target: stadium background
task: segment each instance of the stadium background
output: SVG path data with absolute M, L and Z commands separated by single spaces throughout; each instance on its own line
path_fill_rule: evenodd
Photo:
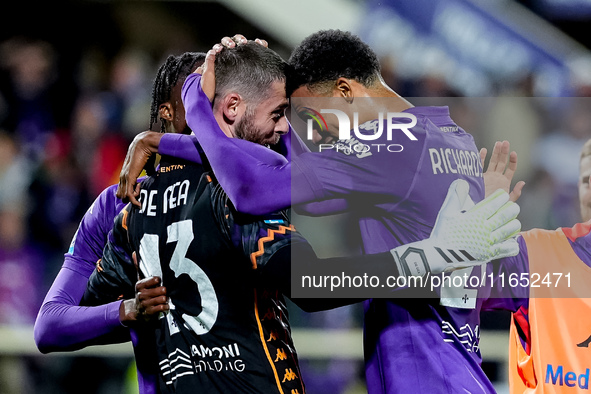
M 509 139 L 521 159 L 517 178 L 528 182 L 521 203 L 523 228 L 569 226 L 578 221 L 577 180 L 579 148 L 591 135 L 591 59 L 591 36 L 587 35 L 591 4 L 588 0 L 494 0 L 327 0 L 321 1 L 223 0 L 215 1 L 184 1 L 124 2 L 110 1 L 12 2 L 3 6 L 0 28 L 0 393 L 134 393 L 131 345 L 96 347 L 73 353 L 42 356 L 33 345 L 32 325 L 41 302 L 61 264 L 63 255 L 83 213 L 100 191 L 115 181 L 129 141 L 148 126 L 151 84 L 157 68 L 169 54 L 208 49 L 223 36 L 239 32 L 250 38 L 263 37 L 284 59 L 305 35 L 324 28 L 342 28 L 358 33 L 380 55 L 384 77 L 390 86 L 416 104 L 448 105 L 456 122 L 474 135 L 478 146 L 491 148 L 496 139 Z M 361 353 L 361 309 L 356 306 L 324 313 L 308 314 L 292 309 L 294 337 L 302 362 L 309 393 L 364 393 Z M 483 314 L 482 350 L 484 366 L 501 393 L 506 391 L 506 345 L 507 313 Z M 346 249 L 343 234 L 331 230 L 348 227 L 347 218 L 339 216 L 328 219 L 297 219 L 301 231 L 314 242 L 321 255 L 343 254 Z

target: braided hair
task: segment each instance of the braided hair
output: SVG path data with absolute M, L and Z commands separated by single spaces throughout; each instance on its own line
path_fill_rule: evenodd
M 200 65 L 204 62 L 206 54 L 202 52 L 186 52 L 179 56 L 170 55 L 160 67 L 153 84 L 152 99 L 150 113 L 150 120 L 149 129 L 152 129 L 152 125 L 158 121 L 160 105 L 170 100 L 172 90 L 179 80 L 182 81 Z M 165 131 L 165 125 L 162 120 L 160 130 L 163 134 Z

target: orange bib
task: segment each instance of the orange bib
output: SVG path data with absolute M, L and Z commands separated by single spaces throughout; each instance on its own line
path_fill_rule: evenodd
M 538 229 L 522 233 L 528 249 L 530 276 L 530 283 L 540 287 L 530 287 L 529 312 L 530 354 L 528 355 L 522 345 L 513 318 L 511 324 L 509 358 L 509 380 L 511 393 L 578 393 L 591 392 L 590 372 L 591 364 L 591 298 L 587 298 L 591 288 L 591 269 L 574 252 L 562 230 L 550 231 Z

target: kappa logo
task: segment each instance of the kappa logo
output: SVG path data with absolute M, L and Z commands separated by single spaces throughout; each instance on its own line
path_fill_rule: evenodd
M 287 359 L 287 355 L 284 349 L 278 348 L 280 349 L 277 349 L 276 360 L 275 358 L 274 362 L 282 361 Z
M 277 338 L 278 336 L 276 331 L 274 330 L 273 329 L 270 333 L 269 339 L 266 340 L 266 342 L 270 342 L 272 340 L 277 340 Z
M 291 368 L 285 370 L 285 373 L 283 378 L 282 383 L 284 383 L 287 381 L 291 381 L 298 378 L 298 377 L 295 373 Z

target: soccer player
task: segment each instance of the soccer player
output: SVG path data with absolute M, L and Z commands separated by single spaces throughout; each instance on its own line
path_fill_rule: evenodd
M 160 387 L 162 391 L 199 389 L 208 392 L 285 392 L 289 390 L 303 390 L 280 292 L 289 294 L 291 257 L 302 264 L 343 266 L 348 259 L 364 269 L 376 263 L 389 268 L 395 276 L 418 268 L 405 263 L 406 250 L 424 250 L 427 257 L 433 256 L 440 263 L 430 260 L 418 269 L 450 266 L 443 256 L 422 241 L 403 246 L 391 253 L 389 249 L 380 254 L 318 261 L 310 247 L 294 230 L 284 215 L 268 215 L 258 219 L 236 214 L 216 181 L 197 167 L 165 161 L 158 175 L 142 182 L 141 207 L 120 215 L 114 234 L 114 240 L 130 240 L 132 250 L 137 251 L 141 259 L 140 268 L 144 275 L 162 275 L 170 297 L 171 309 L 156 327 L 156 340 L 161 368 Z M 289 127 L 281 109 L 285 106 L 285 80 L 277 70 L 284 62 L 271 51 L 254 43 L 220 52 L 216 66 L 217 80 L 213 114 L 226 132 L 262 144 L 277 142 L 277 136 L 286 132 Z M 134 276 L 131 264 L 118 264 L 117 257 L 121 247 L 110 244 L 100 266 L 91 279 L 88 297 L 108 301 L 94 294 L 115 294 L 121 284 L 117 277 Z M 447 208 L 452 200 L 459 214 L 469 193 L 468 182 L 458 180 L 450 186 L 451 197 L 442 205 Z M 447 227 L 444 214 L 432 233 L 436 240 L 440 233 L 446 239 L 440 247 L 449 248 L 454 226 Z M 475 248 L 465 243 L 468 254 L 479 260 L 487 260 Z M 320 309 L 322 304 L 336 300 L 314 300 L 311 308 Z M 481 226 L 478 219 L 471 225 Z
M 589 284 L 591 280 L 591 189 L 588 184 L 591 171 L 591 139 L 583 147 L 580 158 L 579 200 L 583 223 L 578 224 L 571 228 L 560 228 L 554 231 L 535 229 L 522 233 L 518 240 L 520 247 L 520 254 L 508 259 L 518 266 L 525 266 L 531 286 L 524 286 L 513 296 L 521 296 L 521 307 L 512 317 L 509 347 L 509 380 L 511 393 L 571 393 L 589 390 L 591 355 L 591 330 Z M 562 282 L 556 282 L 559 275 Z
M 199 166 L 164 157 L 157 175 L 142 181 L 142 208 L 130 205 L 118 216 L 113 232 L 98 269 L 91 275 L 84 302 L 109 302 L 135 275 L 135 267 L 119 255 L 127 256 L 136 250 L 141 259 L 139 266 L 142 274 L 162 277 L 168 291 L 170 309 L 155 327 L 154 345 L 157 349 L 161 392 L 254 393 L 303 393 L 304 389 L 283 297 L 290 292 L 291 260 L 312 266 L 326 266 L 341 270 L 353 265 L 369 270 L 376 266 L 396 276 L 400 274 L 394 256 L 403 256 L 409 249 L 422 250 L 429 256 L 428 265 L 432 269 L 450 265 L 434 250 L 434 246 L 450 248 L 448 242 L 435 237 L 399 247 L 390 252 L 353 258 L 349 257 L 319 260 L 309 244 L 294 229 L 284 212 L 256 217 L 236 213 L 224 192 L 212 176 Z M 509 198 L 504 192 L 479 204 L 464 215 L 460 214 L 461 202 L 467 195 L 466 184 L 459 181 L 453 184 L 440 213 L 440 233 L 448 235 L 455 226 L 477 234 L 481 227 L 473 217 L 489 216 Z M 308 311 L 322 310 L 348 304 L 355 300 L 333 299 L 294 299 L 297 305 Z M 462 248 L 477 257 L 472 240 L 462 241 L 454 248 L 458 254 Z M 491 237 L 490 231 L 485 231 L 484 241 Z
M 39 312 L 34 328 L 35 342 L 42 353 L 76 350 L 93 344 L 122 342 L 130 339 L 130 332 L 136 355 L 140 393 L 154 393 L 155 383 L 150 381 L 150 375 L 156 367 L 148 350 L 153 348 L 142 346 L 140 331 L 128 328 L 135 320 L 156 314 L 167 309 L 165 290 L 159 283 L 159 278 L 147 278 L 138 282 L 134 289 L 135 280 L 129 283 L 129 292 L 117 294 L 123 297 L 104 305 L 89 307 L 79 306 L 90 276 L 102 254 L 114 219 L 125 205 L 115 194 L 115 184 L 103 191 L 85 214 L 66 254 L 63 265 L 48 293 Z M 150 120 L 150 127 L 160 118 L 163 132 L 190 133 L 184 118 L 184 109 L 180 96 L 180 90 L 185 78 L 194 68 L 202 63 L 205 57 L 205 53 L 186 53 L 180 56 L 170 56 L 158 71 L 154 84 Z
M 382 80 L 376 55 L 365 43 L 349 33 L 338 31 L 323 31 L 306 38 L 292 53 L 290 64 L 294 69 L 289 90 L 293 95 L 326 97 L 338 101 L 338 105 L 351 105 L 351 111 L 359 109 L 359 125 L 375 119 L 378 112 L 402 112 L 416 116 L 417 124 L 408 130 L 418 139 L 412 142 L 404 133 L 394 133 L 390 141 L 386 141 L 386 132 L 376 142 L 404 145 L 402 153 L 376 152 L 361 157 L 342 151 L 306 152 L 297 141 L 293 144 L 290 162 L 283 162 L 264 147 L 251 150 L 247 141 L 227 137 L 212 115 L 208 98 L 200 89 L 200 75 L 194 74 L 188 77 L 183 88 L 188 123 L 200 129 L 197 137 L 220 183 L 238 210 L 253 214 L 275 211 L 290 205 L 337 198 L 336 204 L 329 207 L 332 211 L 354 209 L 360 217 L 359 226 L 363 240 L 363 253 L 383 252 L 399 245 L 425 239 L 433 228 L 438 210 L 453 180 L 462 179 L 469 183 L 471 200 L 479 201 L 485 196 L 479 155 L 471 136 L 454 123 L 445 107 L 414 107 L 387 87 Z M 479 313 L 491 290 L 489 286 L 476 289 L 443 289 L 438 299 L 373 299 L 366 302 L 364 342 L 367 386 L 370 393 L 417 392 L 495 392 L 480 366 L 479 336 L 480 326 Z M 159 153 L 176 155 L 189 160 L 197 154 L 184 139 L 163 137 Z M 137 156 L 128 162 L 131 179 L 123 181 L 119 190 L 134 200 L 133 179 L 146 159 Z M 141 156 L 154 149 L 159 139 L 151 135 L 142 141 L 138 139 L 130 151 L 142 149 Z M 378 107 L 380 101 L 376 100 L 370 111 L 356 106 L 376 97 L 390 97 L 386 107 Z M 470 268 L 460 274 L 481 276 L 480 268 Z M 358 196 L 364 203 L 351 207 L 352 196 Z M 495 308 L 513 308 L 496 301 Z M 516 163 L 511 155 L 510 172 L 514 171 Z M 463 257 L 448 256 L 451 262 Z M 493 267 L 489 265 L 486 272 L 492 272 Z M 514 189 L 519 194 L 521 185 Z

